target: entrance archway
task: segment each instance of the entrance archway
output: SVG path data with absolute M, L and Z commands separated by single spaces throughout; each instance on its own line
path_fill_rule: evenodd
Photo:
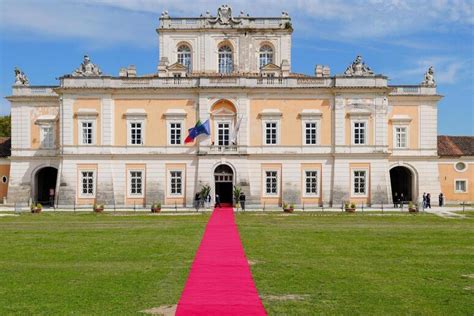
M 214 172 L 215 186 L 215 191 L 216 195 L 219 195 L 221 203 L 233 205 L 233 187 L 234 173 L 231 167 L 227 165 L 222 164 L 222 165 L 217 166 Z
M 35 189 L 34 202 L 40 203 L 44 206 L 54 206 L 54 200 L 56 187 L 57 173 L 57 169 L 53 167 L 44 167 L 37 171 L 35 177 Z M 49 193 L 55 193 L 52 195 Z
M 406 167 L 401 166 L 397 166 L 390 170 L 390 176 L 392 192 L 393 201 L 403 200 L 404 202 L 413 201 L 414 195 L 413 189 L 414 179 L 412 171 Z

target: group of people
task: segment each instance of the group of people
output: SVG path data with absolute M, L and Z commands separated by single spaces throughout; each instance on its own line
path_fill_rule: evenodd
M 194 204 L 196 209 L 203 208 L 210 208 L 211 204 L 211 195 L 208 195 L 203 199 L 199 193 L 196 193 L 194 201 Z M 245 209 L 246 196 L 245 196 L 244 192 L 241 192 L 239 196 L 238 201 L 234 201 L 240 204 L 241 209 L 244 211 Z M 215 207 L 220 209 L 221 205 L 221 200 L 219 194 L 215 194 Z
M 429 193 L 423 193 L 423 208 L 431 208 L 431 194 Z M 441 208 L 444 204 L 444 196 L 442 192 L 441 192 L 438 197 L 439 205 Z

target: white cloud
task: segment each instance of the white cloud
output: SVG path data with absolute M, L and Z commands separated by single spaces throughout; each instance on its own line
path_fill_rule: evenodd
M 243 10 L 254 16 L 280 15 L 281 10 L 289 11 L 297 31 L 294 35 L 304 37 L 316 37 L 349 41 L 407 35 L 425 31 L 440 31 L 445 32 L 459 28 L 469 29 L 474 23 L 471 0 L 387 0 L 351 1 L 301 0 L 286 1 L 280 0 L 242 0 L 240 1 L 229 1 L 236 13 Z M 158 23 L 158 17 L 163 10 L 168 10 L 171 16 L 197 16 L 209 9 L 213 15 L 223 0 L 133 0 L 45 0 L 41 1 L 25 0 L 3 0 L 0 16 L 0 28 L 17 33 L 30 34 L 32 33 L 54 37 L 78 38 L 87 39 L 104 45 L 129 43 L 144 46 L 155 45 L 154 30 Z

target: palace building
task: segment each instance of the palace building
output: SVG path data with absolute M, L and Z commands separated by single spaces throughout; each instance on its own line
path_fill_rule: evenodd
M 315 65 L 314 75 L 292 73 L 292 25 L 290 16 L 284 11 L 280 17 L 261 18 L 242 13 L 235 15 L 229 5 L 219 7 L 216 16 L 208 13 L 192 18 L 176 18 L 163 11 L 158 25 L 159 58 L 155 73 L 139 76 L 134 65 L 121 68 L 116 75 L 102 73 L 98 65 L 87 56 L 76 70 L 59 78 L 58 86 L 32 86 L 21 70 L 16 69 L 16 81 L 10 97 L 12 121 L 11 155 L 2 165 L 8 184 L 7 203 L 52 202 L 58 207 L 89 206 L 95 202 L 123 207 L 161 202 L 165 206 L 192 207 L 195 194 L 205 185 L 210 185 L 213 199 L 217 192 L 223 202 L 231 202 L 233 186 L 241 186 L 247 197 L 247 204 L 252 207 L 275 206 L 284 202 L 307 206 L 328 205 L 340 206 L 343 201 L 376 205 L 391 203 L 394 196 L 403 196 L 406 201 L 419 201 L 424 192 L 431 192 L 433 203 L 442 191 L 447 202 L 474 201 L 474 166 L 473 137 L 437 137 L 438 102 L 442 97 L 437 93 L 433 68 L 428 69 L 420 85 L 390 86 L 386 76 L 371 69 L 358 55 L 341 74 L 333 74 L 327 65 Z M 198 122 L 209 122 L 210 135 L 201 134 L 191 143 L 184 143 L 189 131 Z

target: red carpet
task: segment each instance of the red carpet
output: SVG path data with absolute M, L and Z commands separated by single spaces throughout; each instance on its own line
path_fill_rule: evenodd
M 261 302 L 252 278 L 250 269 L 241 243 L 232 208 L 215 209 L 208 223 L 202 240 L 193 263 L 190 273 L 180 300 L 177 307 L 176 315 L 267 315 Z

